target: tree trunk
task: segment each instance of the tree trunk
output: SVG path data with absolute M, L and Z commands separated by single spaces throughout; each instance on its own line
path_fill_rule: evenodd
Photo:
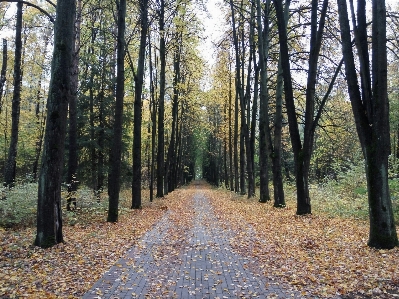
M 233 40 L 235 52 L 235 72 L 236 76 L 235 81 L 236 92 L 235 111 L 235 134 L 234 138 L 235 158 L 235 191 L 244 194 L 246 193 L 245 188 L 245 151 L 244 136 L 245 114 L 245 110 L 241 107 L 245 107 L 241 81 L 241 77 L 240 73 L 241 71 L 240 64 L 241 66 L 239 53 L 237 32 L 235 20 L 235 15 L 234 4 L 232 0 L 230 0 L 230 5 L 232 18 Z M 238 118 L 239 104 L 240 102 L 241 110 L 241 119 L 240 146 L 240 176 L 238 176 Z M 243 113 L 244 115 L 244 121 L 243 118 Z
M 167 158 L 165 170 L 165 181 L 167 192 L 173 191 L 173 187 L 171 183 L 173 174 L 171 170 L 175 162 L 175 151 L 177 122 L 178 112 L 178 108 L 179 90 L 178 86 L 180 82 L 180 51 L 182 50 L 178 46 L 175 51 L 174 58 L 174 72 L 173 87 L 172 110 L 172 128 L 171 137 L 169 145 L 167 154 Z M 179 37 L 177 40 L 181 40 Z
M 276 90 L 276 109 L 274 127 L 274 134 L 272 158 L 273 170 L 273 176 L 274 198 L 274 207 L 285 207 L 285 197 L 283 185 L 281 160 L 282 146 L 282 107 L 283 85 L 283 77 L 281 65 L 281 58 L 279 58 L 278 67 L 278 76 Z
M 2 66 L 0 74 L 0 115 L 2 111 L 2 102 L 3 88 L 6 81 L 7 60 L 7 40 L 5 39 L 3 39 L 3 47 L 2 52 L 3 56 L 2 61 Z
M 267 134 L 268 136 L 269 125 L 268 106 L 269 96 L 267 86 L 267 61 L 269 46 L 269 27 L 267 22 L 265 22 L 265 28 L 263 29 L 261 18 L 261 5 L 259 0 L 257 0 L 257 16 L 258 38 L 259 55 L 260 75 L 260 102 L 259 125 L 259 147 L 260 181 L 260 195 L 259 202 L 265 203 L 270 200 L 269 181 L 269 174 L 268 147 L 269 148 Z M 268 1 L 266 5 L 266 13 L 268 13 L 270 2 Z
M 165 91 L 165 87 L 166 57 L 165 43 L 164 20 L 164 14 L 165 4 L 164 0 L 160 0 L 159 30 L 161 35 L 160 40 L 160 90 L 158 106 L 158 142 L 157 165 L 157 193 L 156 197 L 164 197 L 164 147 L 164 105 Z
M 150 35 L 149 36 L 149 58 L 150 86 L 150 96 L 151 102 L 150 104 L 152 108 L 151 111 L 151 120 L 152 124 L 151 133 L 151 162 L 150 185 L 150 202 L 154 201 L 153 200 L 154 178 L 155 164 L 156 132 L 156 113 L 157 107 L 155 99 L 156 98 L 155 93 L 153 74 L 152 54 L 151 53 L 152 48 L 151 44 Z
M 135 91 L 134 114 L 134 127 L 133 134 L 134 132 L 133 153 L 133 171 L 132 194 L 132 209 L 140 209 L 142 205 L 141 200 L 141 151 L 141 138 L 142 116 L 142 103 L 141 99 L 143 86 L 144 74 L 145 53 L 148 27 L 147 12 L 147 0 L 140 0 L 141 29 L 140 46 L 137 73 L 135 77 Z
M 248 181 L 248 198 L 252 198 L 255 194 L 255 185 L 253 163 L 254 155 L 252 154 L 251 145 L 250 127 L 251 113 L 251 80 L 252 64 L 254 60 L 255 49 L 254 40 L 254 31 L 255 23 L 254 25 L 255 11 L 255 5 L 253 2 L 251 6 L 250 29 L 249 41 L 250 49 L 248 66 L 247 75 L 247 82 L 245 96 L 244 98 L 246 102 L 243 110 L 246 111 L 246 118 L 245 133 L 246 161 Z M 256 69 L 256 65 L 254 62 L 255 67 Z M 245 119 L 245 113 L 244 116 Z
M 7 161 L 5 166 L 4 181 L 4 186 L 9 187 L 13 187 L 15 183 L 16 169 L 16 162 L 18 142 L 19 121 L 20 115 L 21 87 L 22 76 L 21 69 L 22 45 L 22 11 L 23 3 L 18 1 L 17 6 L 16 28 L 15 47 L 14 70 L 14 87 L 12 103 L 12 119 L 11 134 L 8 154 Z
M 234 169 L 233 162 L 233 152 L 234 150 L 232 142 L 233 137 L 232 134 L 232 85 L 231 70 L 231 66 L 230 57 L 229 59 L 229 175 L 230 181 L 229 186 L 231 191 L 234 191 L 235 186 L 233 182 L 234 177 L 233 172 L 233 167 Z
M 118 222 L 118 217 L 119 196 L 120 186 L 121 151 L 122 147 L 122 125 L 123 111 L 124 89 L 124 79 L 125 81 L 124 70 L 125 44 L 125 28 L 126 6 L 126 0 L 120 0 L 118 8 L 118 18 L 117 49 L 117 67 L 115 111 L 114 122 L 113 140 L 110 155 L 110 163 L 111 167 L 108 178 L 108 183 L 109 205 L 107 221 L 110 222 Z
M 37 232 L 35 241 L 35 245 L 43 248 L 50 247 L 58 243 L 63 242 L 62 225 L 61 196 L 61 187 L 67 117 L 68 100 L 70 96 L 70 73 L 64 71 L 69 69 L 72 61 L 73 45 L 73 29 L 75 13 L 75 0 L 59 0 L 57 3 L 56 14 L 57 16 L 54 27 L 54 49 L 52 62 L 51 79 L 47 104 L 47 118 L 41 169 L 39 178 L 38 197 L 37 220 Z
M 81 14 L 81 0 L 78 0 L 77 5 L 75 28 L 75 39 L 71 70 L 71 95 L 69 101 L 69 132 L 68 130 L 69 137 L 69 146 L 68 169 L 67 179 L 68 185 L 67 210 L 71 210 L 71 202 L 76 209 L 76 194 L 78 181 L 77 178 L 78 158 L 77 133 L 77 99 L 78 85 L 79 63 L 80 34 Z
M 384 0 L 372 0 L 372 73 L 370 73 L 368 66 L 369 57 L 367 43 L 366 4 L 364 0 L 358 0 L 357 20 L 358 25 L 355 31 L 355 41 L 359 54 L 361 81 L 361 89 L 359 88 L 352 47 L 347 7 L 345 0 L 337 0 L 341 33 L 342 47 L 347 83 L 357 130 L 365 160 L 368 194 L 370 225 L 370 233 L 368 243 L 369 247 L 389 249 L 398 246 L 398 241 L 394 219 L 388 183 L 388 157 L 390 150 L 389 121 L 389 110 L 387 90 L 387 64 L 386 41 L 386 13 Z M 352 17 L 356 16 L 353 11 Z
M 320 20 L 317 19 L 318 9 L 318 0 L 312 0 L 311 16 L 309 65 L 306 92 L 305 126 L 304 127 L 304 140 L 302 145 L 299 132 L 292 87 L 292 80 L 290 70 L 290 65 L 288 52 L 286 20 L 281 2 L 274 0 L 278 22 L 279 35 L 280 41 L 280 53 L 283 71 L 285 96 L 291 141 L 294 154 L 296 176 L 297 198 L 297 215 L 311 214 L 311 206 L 310 202 L 308 180 L 311 155 L 313 151 L 314 135 L 317 124 L 318 118 L 315 119 L 315 89 L 317 81 L 317 71 L 325 20 L 328 4 L 328 0 L 324 0 L 320 16 Z M 323 110 L 323 105 L 319 105 L 319 111 Z

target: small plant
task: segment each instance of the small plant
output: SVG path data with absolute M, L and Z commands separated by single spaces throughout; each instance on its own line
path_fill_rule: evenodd
M 18 185 L 10 190 L 6 189 L 1 190 L 2 197 L 6 199 L 0 201 L 0 226 L 6 228 L 29 226 L 36 224 L 37 198 L 37 184 L 30 183 L 28 184 Z

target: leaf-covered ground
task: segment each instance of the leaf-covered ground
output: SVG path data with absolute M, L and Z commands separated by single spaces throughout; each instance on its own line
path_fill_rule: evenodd
M 237 236 L 231 240 L 235 248 L 243 254 L 248 254 L 257 259 L 264 270 L 264 275 L 270 278 L 287 282 L 297 287 L 305 297 L 314 296 L 325 298 L 341 295 L 345 298 L 399 298 L 399 247 L 392 250 L 375 250 L 367 247 L 368 231 L 368 223 L 352 219 L 332 218 L 325 215 L 295 216 L 295 202 L 288 201 L 288 208 L 278 209 L 273 207 L 271 203 L 261 204 L 254 199 L 250 200 L 222 190 L 207 191 L 207 196 L 211 198 L 215 209 L 220 218 L 228 220 L 228 224 L 237 228 Z M 254 230 L 248 230 L 247 223 L 251 225 Z
M 142 210 L 125 211 L 117 224 L 106 224 L 103 217 L 84 225 L 78 220 L 76 225 L 64 227 L 65 243 L 46 250 L 31 246 L 36 231 L 32 228 L 15 230 L 0 230 L 0 297 L 57 298 L 78 298 L 89 289 L 131 246 L 161 218 L 167 208 L 179 211 L 178 217 L 172 220 L 175 241 L 185 242 L 181 240 L 185 227 L 192 225 L 193 212 L 189 204 L 194 192 L 203 192 L 210 200 L 217 216 L 225 226 L 234 229 L 238 233 L 230 240 L 234 249 L 245 255 L 249 255 L 257 260 L 267 277 L 278 282 L 287 282 L 300 291 L 306 299 L 312 297 L 327 298 L 341 295 L 345 298 L 399 298 L 399 249 L 377 251 L 367 247 L 368 227 L 367 222 L 355 220 L 329 217 L 328 215 L 295 216 L 295 202 L 289 200 L 285 209 L 274 209 L 271 203 L 261 204 L 255 199 L 249 200 L 228 191 L 212 189 L 205 184 L 199 188 L 184 188 L 173 192 L 164 199 L 156 199 L 154 203 L 145 203 Z M 176 259 L 177 252 L 169 250 L 160 253 L 163 261 L 169 254 L 171 259 Z
M 153 203 L 145 203 L 142 210 L 133 210 L 125 211 L 117 223 L 111 224 L 104 221 L 105 215 L 92 219 L 89 224 L 77 224 L 73 226 L 66 225 L 63 230 L 65 243 L 58 245 L 46 250 L 32 246 L 35 234 L 35 229 L 31 228 L 16 230 L 5 230 L 0 228 L 0 298 L 15 298 L 19 297 L 36 298 L 78 298 L 87 291 L 102 274 L 108 269 L 130 248 L 134 245 L 137 241 L 164 213 L 164 199 Z

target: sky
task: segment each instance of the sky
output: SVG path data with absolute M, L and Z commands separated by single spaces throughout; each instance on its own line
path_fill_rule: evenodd
M 219 40 L 221 35 L 223 34 L 221 23 L 222 23 L 221 16 L 220 8 L 218 6 L 222 0 L 208 0 L 207 3 L 208 14 L 200 13 L 199 14 L 204 24 L 206 40 L 200 45 L 200 51 L 204 57 L 208 62 L 209 66 L 213 65 L 215 61 L 214 54 L 214 50 L 213 43 Z

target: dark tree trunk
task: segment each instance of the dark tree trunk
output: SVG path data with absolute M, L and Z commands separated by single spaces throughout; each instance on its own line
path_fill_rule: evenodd
M 239 112 L 238 103 L 238 95 L 236 92 L 235 97 L 235 105 L 234 114 L 235 112 L 234 119 L 234 182 L 234 189 L 236 193 L 238 193 L 240 189 L 239 180 L 239 173 L 238 152 L 238 116 Z
M 164 197 L 164 147 L 164 106 L 165 90 L 165 86 L 166 56 L 165 43 L 164 20 L 164 13 L 165 5 L 164 0 L 160 0 L 160 4 L 159 27 L 161 35 L 160 40 L 160 90 L 158 108 L 158 142 L 157 165 L 157 193 L 156 197 Z
M 174 55 L 174 72 L 173 87 L 172 110 L 172 128 L 171 137 L 169 145 L 167 154 L 167 158 L 165 170 L 165 183 L 166 187 L 165 188 L 166 192 L 170 192 L 173 191 L 173 186 L 172 179 L 173 173 L 171 170 L 175 163 L 175 151 L 177 123 L 178 111 L 178 106 L 179 90 L 178 86 L 180 82 L 180 47 L 177 47 L 176 51 Z M 180 38 L 177 40 L 181 40 Z
M 2 46 L 3 44 L 2 53 L 2 66 L 0 74 L 0 115 L 2 111 L 2 102 L 3 88 L 6 81 L 7 60 L 7 41 L 8 40 L 4 39 L 3 40 Z
M 294 154 L 297 194 L 297 215 L 311 214 L 311 208 L 308 182 L 310 161 L 313 149 L 314 135 L 317 124 L 318 118 L 315 119 L 315 88 L 317 81 L 317 71 L 325 20 L 328 4 L 328 0 L 323 1 L 322 9 L 320 15 L 320 20 L 317 19 L 318 9 L 318 0 L 312 0 L 311 17 L 311 31 L 308 76 L 307 80 L 306 95 L 305 123 L 304 130 L 304 140 L 302 145 L 299 132 L 293 94 L 288 51 L 286 21 L 281 2 L 274 0 L 278 22 L 279 35 L 280 41 L 280 53 L 283 71 L 285 96 L 289 127 L 292 146 Z M 323 110 L 323 105 L 320 105 L 319 111 Z
M 281 160 L 282 146 L 282 107 L 283 85 L 283 77 L 281 65 L 281 60 L 279 57 L 278 68 L 278 76 L 276 90 L 276 107 L 274 127 L 274 134 L 272 158 L 274 195 L 274 207 L 285 207 L 285 197 L 283 185 L 282 172 Z
M 120 189 L 121 156 L 122 142 L 122 125 L 123 111 L 124 89 L 124 79 L 125 81 L 124 70 L 125 44 L 124 35 L 125 37 L 126 0 L 120 0 L 118 8 L 118 22 L 117 45 L 117 61 L 116 94 L 115 109 L 113 139 L 110 155 L 110 170 L 108 178 L 108 185 L 109 205 L 107 221 L 110 222 L 118 222 L 119 193 Z
M 97 166 L 97 153 L 95 143 L 96 143 L 95 124 L 94 100 L 94 70 L 91 68 L 90 72 L 89 103 L 89 113 L 90 135 L 90 157 L 91 177 L 91 181 L 93 190 L 95 194 L 98 194 L 98 178 L 97 171 L 98 173 Z
M 152 48 L 151 44 L 150 35 L 149 36 L 149 56 L 150 62 L 149 60 L 150 82 L 150 90 L 151 94 L 150 96 L 151 102 L 150 104 L 152 108 L 151 109 L 151 119 L 152 123 L 151 134 L 151 162 L 150 185 L 150 202 L 152 202 L 154 197 L 153 193 L 154 185 L 155 160 L 156 136 L 156 113 L 157 107 L 155 99 L 156 98 L 155 93 L 153 74 L 152 54 L 151 53 Z
M 81 14 L 81 0 L 78 0 L 77 5 L 75 28 L 75 43 L 71 69 L 71 95 L 69 101 L 69 132 L 68 130 L 69 138 L 69 149 L 67 182 L 68 182 L 67 210 L 71 210 L 71 202 L 76 209 L 76 194 L 78 181 L 77 178 L 78 156 L 77 137 L 77 97 L 78 85 L 79 63 L 80 34 Z
M 70 73 L 64 71 L 69 69 L 72 61 L 73 45 L 73 39 L 75 11 L 75 0 L 59 0 L 57 3 L 56 14 L 57 16 L 54 27 L 54 49 L 52 62 L 51 79 L 47 104 L 47 118 L 42 161 L 39 179 L 37 217 L 37 232 L 35 241 L 35 245 L 43 248 L 50 247 L 58 243 L 63 242 L 62 225 L 61 194 L 62 171 L 63 167 L 64 149 L 66 131 L 68 100 L 71 94 L 70 87 Z
M 148 28 L 147 11 L 147 0 L 140 0 L 141 29 L 140 46 L 137 73 L 135 77 L 135 91 L 134 114 L 134 127 L 133 134 L 134 132 L 133 151 L 133 171 L 132 194 L 132 209 L 140 209 L 142 205 L 141 196 L 141 159 L 142 161 L 141 152 L 141 138 L 142 116 L 142 103 L 141 99 L 143 86 L 144 73 L 145 54 Z
M 235 15 L 234 4 L 232 0 L 230 0 L 230 4 L 232 20 L 233 36 L 233 40 L 235 52 L 235 76 L 236 74 L 235 83 L 236 90 L 235 107 L 235 122 L 234 143 L 235 157 L 234 155 L 235 181 L 235 191 L 237 192 L 241 191 L 241 194 L 245 194 L 245 151 L 244 138 L 243 134 L 244 132 L 243 127 L 245 124 L 245 108 L 241 113 L 241 122 L 240 145 L 240 177 L 238 173 L 238 122 L 239 102 L 242 109 L 244 103 L 243 95 L 240 71 L 241 73 L 240 62 L 239 49 L 236 25 L 235 20 Z M 244 122 L 242 119 L 242 114 L 244 114 Z
M 229 186 L 229 180 L 227 162 L 227 141 L 228 135 L 227 137 L 227 132 L 225 132 L 223 138 L 223 156 L 224 182 L 225 188 L 228 188 Z M 224 123 L 226 123 L 227 107 L 227 102 L 225 102 L 223 107 L 224 107 L 223 115 L 224 119 Z
M 229 59 L 229 175 L 230 181 L 229 186 L 231 191 L 234 191 L 235 186 L 233 182 L 234 177 L 233 172 L 233 167 L 234 169 L 233 162 L 233 150 L 234 152 L 232 140 L 233 139 L 232 132 L 232 85 L 231 70 L 231 66 L 230 57 Z
M 259 125 L 259 147 L 260 181 L 260 195 L 259 202 L 265 203 L 270 200 L 269 181 L 269 172 L 268 149 L 269 148 L 267 134 L 268 136 L 269 125 L 268 106 L 269 96 L 267 86 L 267 59 L 269 47 L 269 27 L 267 22 L 265 22 L 265 29 L 262 28 L 261 7 L 260 1 L 258 0 L 257 3 L 257 16 L 258 38 L 259 55 L 260 77 L 260 102 Z M 265 10 L 267 14 L 271 3 L 268 0 Z
M 251 144 L 250 125 L 249 127 L 251 116 L 251 82 L 252 64 L 254 60 L 255 49 L 254 41 L 255 13 L 255 6 L 254 2 L 251 6 L 250 28 L 250 32 L 249 41 L 250 49 L 247 76 L 247 82 L 245 96 L 244 98 L 246 107 L 243 107 L 243 110 L 246 111 L 246 122 L 244 136 L 245 134 L 246 159 L 247 164 L 246 164 L 248 180 L 248 198 L 252 198 L 255 194 L 255 182 L 253 164 L 254 155 L 251 149 Z M 255 69 L 256 65 L 254 61 Z M 244 118 L 245 120 L 245 113 Z M 255 115 L 256 118 L 256 112 Z
M 346 1 L 342 0 L 337 0 L 341 33 L 342 46 L 348 90 L 351 102 L 357 130 L 365 160 L 368 194 L 370 225 L 370 233 L 368 243 L 369 247 L 390 249 L 398 245 L 398 241 L 394 219 L 388 183 L 388 156 L 390 152 L 389 117 L 389 107 L 387 91 L 387 63 L 386 40 L 386 13 L 384 0 L 372 0 L 372 73 L 369 68 L 369 58 L 367 38 L 366 5 L 364 0 L 358 0 L 357 21 L 358 26 L 355 31 L 355 40 L 360 63 L 361 88 L 359 87 L 351 41 L 350 29 Z M 356 17 L 353 10 L 352 18 Z
M 16 162 L 18 142 L 19 124 L 20 112 L 21 90 L 22 73 L 21 70 L 22 44 L 22 11 L 23 3 L 18 1 L 17 6 L 16 28 L 15 47 L 14 70 L 14 87 L 12 103 L 12 121 L 11 134 L 8 154 L 7 161 L 5 166 L 4 181 L 4 186 L 9 187 L 13 187 L 15 183 L 16 169 Z

